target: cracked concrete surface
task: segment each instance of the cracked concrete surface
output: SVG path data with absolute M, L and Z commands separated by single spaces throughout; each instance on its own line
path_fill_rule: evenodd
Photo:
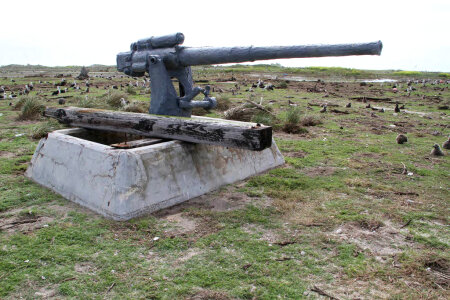
M 67 199 L 87 207 L 104 216 L 117 220 L 126 220 L 150 212 L 174 205 L 214 190 L 221 186 L 235 182 L 284 164 L 284 160 L 274 141 L 272 147 L 259 152 L 240 149 L 229 149 L 225 147 L 185 143 L 178 141 L 172 141 L 126 150 L 118 149 L 72 136 L 69 134 L 79 133 L 81 129 L 74 128 L 55 131 L 49 134 L 47 138 L 40 141 L 25 175 L 40 184 L 60 194 Z

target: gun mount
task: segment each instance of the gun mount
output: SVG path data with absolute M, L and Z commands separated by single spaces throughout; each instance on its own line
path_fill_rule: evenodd
M 184 42 L 184 35 L 180 33 L 170 35 L 143 39 L 131 44 L 131 51 L 118 53 L 117 58 L 117 67 L 119 71 L 131 76 L 144 76 L 147 71 L 151 81 L 151 102 L 149 113 L 163 115 L 190 117 L 192 108 L 199 107 L 210 109 L 216 107 L 216 99 L 209 96 L 210 88 L 194 87 L 192 75 L 190 66 L 203 65 L 248 62 L 273 59 L 361 55 L 380 55 L 382 48 L 381 41 L 357 44 L 283 46 L 257 47 L 203 47 L 199 48 L 179 46 Z M 171 82 L 171 78 L 178 78 L 180 95 L 177 95 L 176 91 Z M 202 101 L 192 101 L 199 93 L 203 93 L 205 97 Z

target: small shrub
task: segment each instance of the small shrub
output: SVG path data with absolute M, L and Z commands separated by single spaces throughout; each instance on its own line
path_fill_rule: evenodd
M 298 124 L 300 121 L 301 116 L 301 112 L 299 107 L 295 107 L 289 109 L 286 114 L 286 123 L 293 124 Z
M 231 106 L 231 102 L 229 97 L 227 96 L 222 95 L 218 95 L 216 98 L 217 102 L 217 107 L 215 108 L 219 111 L 224 111 L 228 110 Z
M 282 128 L 283 131 L 287 133 L 298 134 L 304 133 L 308 133 L 308 131 L 306 128 L 302 127 L 298 124 L 285 123 Z
M 14 104 L 13 109 L 16 110 L 21 110 L 25 102 L 30 96 L 22 96 L 24 97 L 20 97 L 16 103 Z
M 314 126 L 322 124 L 322 120 L 319 118 L 315 116 L 303 116 L 300 121 L 300 125 L 305 126 Z
M 146 113 L 148 109 L 146 108 L 146 104 L 141 102 L 142 103 L 138 102 L 135 101 L 131 103 L 125 106 L 124 106 L 122 110 L 127 112 L 142 113 Z
M 123 105 L 121 99 L 127 100 L 128 95 L 122 92 L 116 91 L 117 92 L 112 92 L 107 96 L 106 101 L 108 105 L 114 108 L 121 108 Z
M 95 107 L 95 104 L 94 99 L 90 98 L 86 96 L 87 97 L 83 98 L 80 97 L 77 103 L 78 106 L 81 107 L 87 108 L 91 108 Z
M 208 114 L 208 111 L 206 109 L 197 107 L 192 109 L 192 113 L 190 114 L 197 116 L 203 116 Z
M 30 120 L 37 119 L 42 113 L 45 109 L 45 106 L 41 103 L 39 98 L 38 97 L 28 96 L 24 102 L 21 108 L 21 112 L 18 117 L 19 120 Z
M 255 123 L 258 123 L 263 125 L 272 126 L 274 122 L 274 118 L 269 114 L 261 111 L 261 112 L 256 113 L 252 118 L 251 121 Z
M 129 85 L 126 90 L 126 92 L 130 95 L 136 95 L 136 90 L 132 87 L 134 86 Z
M 47 136 L 48 133 L 58 129 L 65 127 L 57 121 L 58 120 L 50 119 L 47 122 L 39 124 L 31 129 L 31 135 L 33 139 L 39 139 Z
M 283 81 L 279 84 L 278 88 L 283 89 L 289 88 L 288 87 L 288 85 L 286 81 Z
M 300 126 L 301 115 L 300 112 L 300 108 L 296 107 L 292 108 L 290 108 L 286 113 L 284 123 L 281 129 L 285 132 L 288 133 L 296 134 L 303 133 L 307 133 L 308 131 L 304 128 Z

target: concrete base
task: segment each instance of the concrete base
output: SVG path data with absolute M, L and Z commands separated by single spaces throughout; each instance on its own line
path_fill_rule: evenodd
M 76 128 L 55 131 L 49 134 L 47 138 L 40 141 L 26 173 L 27 177 L 73 201 L 115 220 L 126 220 L 150 212 L 171 206 L 214 190 L 223 185 L 230 184 L 284 164 L 284 160 L 274 141 L 272 147 L 259 152 L 208 145 L 186 143 L 178 141 L 169 141 L 127 150 L 111 148 L 109 144 L 123 142 L 124 138 L 110 133 L 94 131 L 96 138 L 92 138 L 92 131 Z M 91 140 L 102 141 L 106 145 Z

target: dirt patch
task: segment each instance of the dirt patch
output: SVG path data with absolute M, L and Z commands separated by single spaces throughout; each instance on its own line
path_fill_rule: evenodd
M 335 299 L 389 299 L 392 294 L 398 292 L 394 285 L 387 284 L 386 282 L 376 278 L 369 280 L 340 280 L 338 279 L 332 283 L 334 284 L 325 284 L 320 286 L 320 289 L 324 291 L 331 296 L 335 297 Z M 318 293 L 310 292 L 311 295 L 316 295 Z
M 203 252 L 199 249 L 195 248 L 191 248 L 186 251 L 184 251 L 182 255 L 175 260 L 172 265 L 175 266 L 182 264 L 187 261 L 193 257 L 198 255 L 202 253 Z
M 55 212 L 56 215 L 61 216 L 65 219 L 67 217 L 69 213 L 74 211 L 89 215 L 89 217 L 96 219 L 100 218 L 102 217 L 98 214 L 89 209 L 67 200 L 68 201 L 65 201 L 63 205 L 55 204 L 48 205 L 47 208 Z
M 196 221 L 190 218 L 184 214 L 182 213 L 175 213 L 177 214 L 167 215 L 165 218 L 166 220 L 175 225 L 175 229 L 167 231 L 171 232 L 173 231 L 179 234 L 190 232 L 195 230 L 196 226 Z
M 159 211 L 154 213 L 155 216 L 165 218 L 169 215 L 174 215 L 193 208 L 197 208 L 206 209 L 217 212 L 228 211 L 238 209 L 252 202 L 252 198 L 243 194 L 235 191 L 234 187 L 228 186 L 216 191 L 214 191 L 189 200 L 182 203 Z
M 266 229 L 254 224 L 248 224 L 243 227 L 242 228 L 243 231 L 250 234 L 260 234 L 259 240 L 267 241 L 267 242 L 271 243 L 275 243 L 280 241 L 283 240 L 280 234 L 272 230 Z
M 347 242 L 355 244 L 360 248 L 368 251 L 374 255 L 378 260 L 383 261 L 385 256 L 392 256 L 402 252 L 407 248 L 414 246 L 411 242 L 407 240 L 406 236 L 402 234 L 402 229 L 398 228 L 401 226 L 395 226 L 389 222 L 383 222 L 384 226 L 381 226 L 378 222 L 368 223 L 364 223 L 359 224 L 357 223 L 345 224 L 339 227 L 329 235 L 331 236 Z
M 15 154 L 11 152 L 4 151 L 0 151 L 0 158 L 11 158 L 15 156 Z
M 450 265 L 448 261 L 446 259 L 442 258 L 435 258 L 437 259 L 433 259 L 427 260 L 424 264 L 426 270 L 434 283 L 441 287 L 446 287 L 446 288 L 450 286 Z
M 311 168 L 306 168 L 302 169 L 302 172 L 311 177 L 322 176 L 329 176 L 334 174 L 339 168 L 333 167 L 309 167 Z
M 34 296 L 38 297 L 40 299 L 56 299 L 56 293 L 57 295 L 56 288 L 45 287 L 41 287 L 38 291 L 34 293 Z
M 213 299 L 218 300 L 226 300 L 233 299 L 224 292 L 215 291 L 207 290 L 201 290 L 190 296 L 184 299 L 191 300 L 209 300 Z
M 15 217 L 0 219 L 0 230 L 8 233 L 21 232 L 31 232 L 41 228 L 49 226 L 48 224 L 52 222 L 54 219 L 50 217 L 46 216 L 13 216 Z
M 94 275 L 96 270 L 95 266 L 92 264 L 88 262 L 84 262 L 82 263 L 78 263 L 74 266 L 74 270 L 79 273 L 86 274 Z

